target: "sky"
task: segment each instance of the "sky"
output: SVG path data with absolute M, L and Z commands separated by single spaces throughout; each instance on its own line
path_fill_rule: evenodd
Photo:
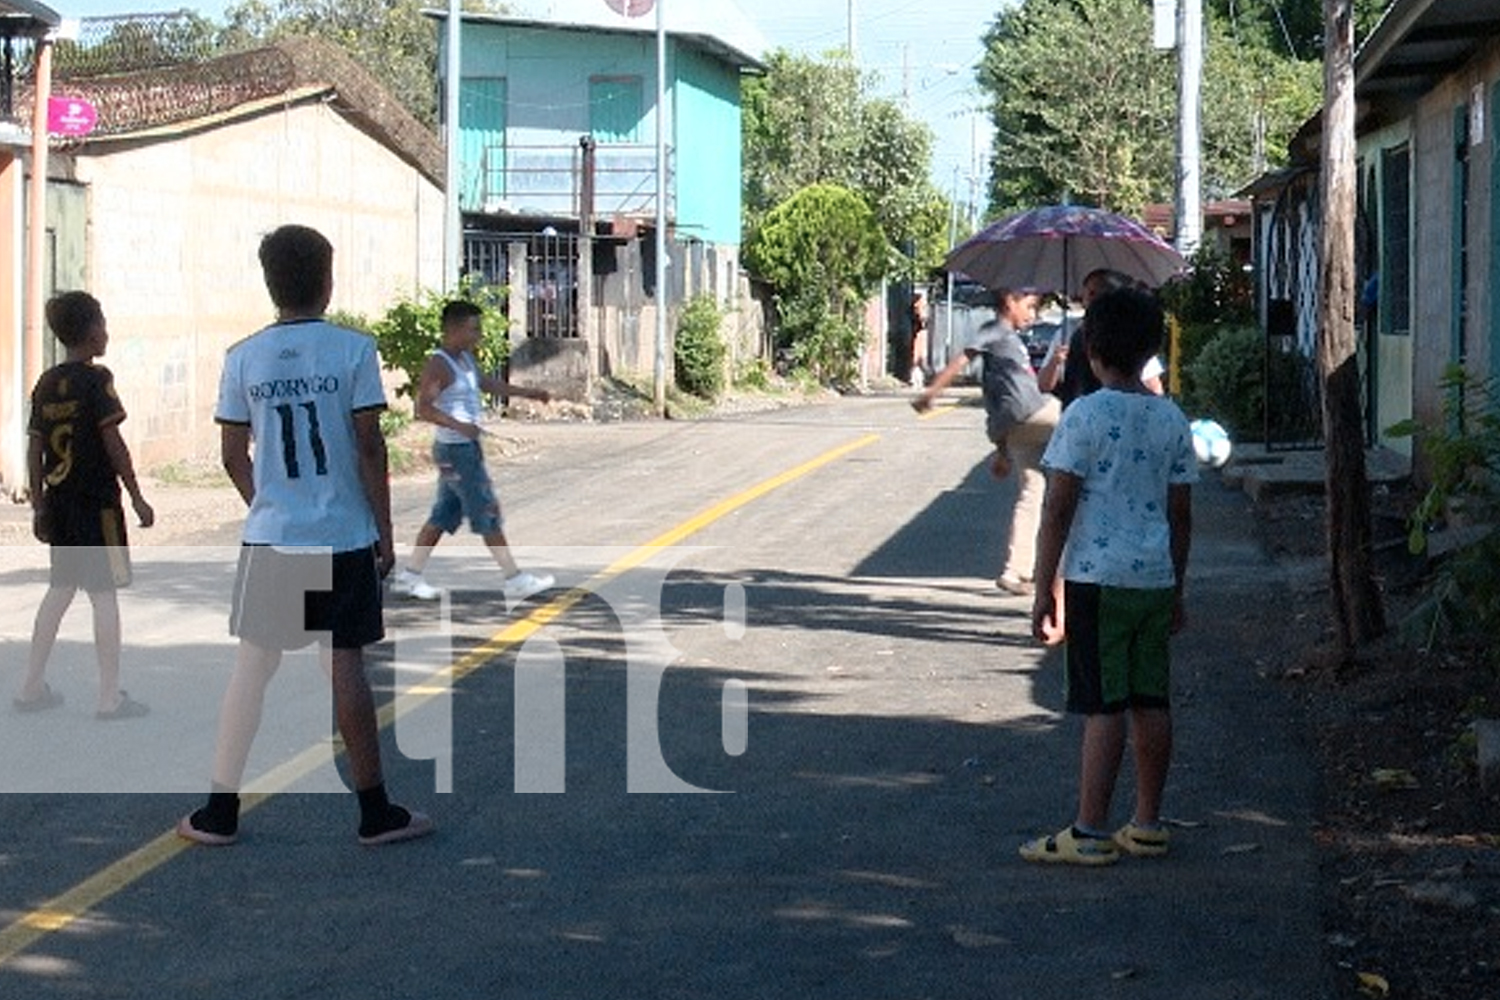
M 986 172 L 991 133 L 987 118 L 976 109 L 980 100 L 972 72 L 981 55 L 980 38 L 1006 0 L 735 0 L 742 11 L 756 23 L 769 46 L 814 56 L 847 46 L 850 11 L 854 16 L 854 47 L 861 67 L 878 75 L 877 93 L 903 102 L 909 115 L 931 127 L 935 140 L 931 174 L 935 184 L 961 202 L 969 202 Z M 43 0 L 65 18 L 190 8 L 216 19 L 223 15 L 224 0 Z M 696 0 L 666 0 L 689 3 Z

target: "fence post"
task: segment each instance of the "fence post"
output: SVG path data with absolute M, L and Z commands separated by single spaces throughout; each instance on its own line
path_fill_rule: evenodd
M 508 274 L 507 278 L 508 296 L 507 310 L 509 323 L 508 338 L 513 346 L 519 340 L 529 336 L 528 310 L 529 298 L 528 243 L 515 241 L 507 245 Z

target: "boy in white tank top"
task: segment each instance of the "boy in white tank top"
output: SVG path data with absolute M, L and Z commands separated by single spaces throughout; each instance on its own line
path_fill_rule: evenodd
M 443 308 L 441 347 L 428 358 L 419 379 L 415 416 L 436 425 L 433 453 L 439 476 L 433 507 L 419 532 L 405 567 L 396 573 L 391 584 L 393 592 L 422 600 L 436 600 L 443 592 L 425 581 L 423 573 L 433 550 L 444 534 L 453 534 L 466 518 L 474 532 L 479 533 L 505 577 L 501 589 L 509 602 L 518 602 L 554 586 L 552 575 L 522 572 L 511 555 L 500 510 L 480 447 L 483 394 L 519 396 L 545 402 L 551 398 L 545 390 L 517 386 L 479 371 L 472 352 L 480 341 L 482 309 L 470 302 L 454 299 Z

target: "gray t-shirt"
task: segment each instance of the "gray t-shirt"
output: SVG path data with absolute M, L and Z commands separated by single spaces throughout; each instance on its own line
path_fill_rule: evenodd
M 990 440 L 997 444 L 1004 440 L 1011 427 L 1026 420 L 1044 405 L 1045 397 L 1038 385 L 1028 352 L 1018 333 L 1004 320 L 997 319 L 984 324 L 978 331 L 974 340 L 965 350 L 968 356 L 981 358 L 981 384 L 987 419 L 987 434 Z

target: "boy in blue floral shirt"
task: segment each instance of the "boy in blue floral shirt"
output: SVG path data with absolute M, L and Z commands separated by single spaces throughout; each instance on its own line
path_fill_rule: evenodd
M 1168 836 L 1160 821 L 1160 807 L 1171 755 L 1169 636 L 1184 625 L 1182 594 L 1191 536 L 1191 485 L 1198 477 L 1188 421 L 1175 403 L 1146 389 L 1138 374 L 1163 341 L 1164 315 L 1154 295 L 1125 288 L 1100 297 L 1089 307 L 1087 353 L 1103 388 L 1074 402 L 1064 413 L 1042 460 L 1049 477 L 1038 539 L 1033 634 L 1048 645 L 1066 641 L 1066 708 L 1084 716 L 1078 813 L 1070 828 L 1023 844 L 1020 855 L 1029 861 L 1097 865 L 1114 863 L 1120 855 L 1159 856 L 1168 853 Z M 1110 805 L 1126 742 L 1128 714 L 1132 735 L 1137 789 L 1133 820 L 1111 834 L 1108 829 Z M 1063 576 L 1066 634 L 1052 585 L 1059 571 Z

